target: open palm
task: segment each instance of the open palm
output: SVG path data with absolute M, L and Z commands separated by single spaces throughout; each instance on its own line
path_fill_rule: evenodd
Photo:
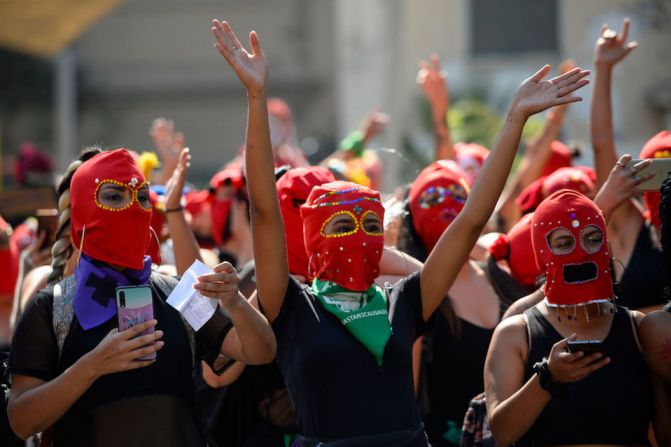
M 512 106 L 514 111 L 529 116 L 552 107 L 573 102 L 579 101 L 583 98 L 569 95 L 574 91 L 588 84 L 588 80 L 584 79 L 590 72 L 576 68 L 554 78 L 549 80 L 543 80 L 549 71 L 551 66 L 546 65 L 535 74 L 523 82 L 514 95 Z
M 268 65 L 264 54 L 261 48 L 259 38 L 255 31 L 252 31 L 249 36 L 250 46 L 252 53 L 250 53 L 244 48 L 231 28 L 226 21 L 221 22 L 217 19 L 213 20 L 211 29 L 217 41 L 214 46 L 225 59 L 233 69 L 243 84 L 250 93 L 256 93 L 264 90 L 268 79 Z

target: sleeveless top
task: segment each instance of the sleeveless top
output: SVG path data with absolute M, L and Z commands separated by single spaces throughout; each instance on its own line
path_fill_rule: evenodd
M 425 335 L 422 356 L 422 385 L 421 398 L 423 410 L 422 418 L 426 425 L 426 430 L 433 447 L 460 445 L 461 429 L 470 400 L 485 388 L 482 373 L 487 352 L 494 330 L 481 327 L 458 317 L 458 328 L 453 328 L 440 306 L 435 313 L 434 323 Z
M 641 228 L 629 262 L 619 283 L 615 285 L 615 293 L 618 298 L 617 304 L 634 310 L 644 307 L 662 304 L 666 301 L 663 291 L 664 291 L 666 274 L 662 257 L 662 252 L 652 243 L 650 225 L 644 224 Z
M 634 338 L 631 313 L 619 306 L 613 317 L 611 329 L 603 342 L 604 353 L 611 358 L 611 362 L 580 381 L 567 384 L 567 396 L 552 398 L 526 434 L 514 445 L 519 446 L 539 446 L 585 444 L 648 445 L 648 425 L 652 418 L 652 400 L 648 368 Z M 552 346 L 563 338 L 537 308 L 533 307 L 525 312 L 530 343 L 528 358 L 525 370 L 525 382 L 534 375 L 533 365 L 549 355 Z

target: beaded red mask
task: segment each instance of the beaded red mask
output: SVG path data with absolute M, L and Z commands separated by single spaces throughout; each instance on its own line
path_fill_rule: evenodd
M 551 195 L 540 204 L 533 216 L 531 232 L 533 245 L 539 270 L 546 273 L 545 295 L 548 303 L 554 306 L 571 306 L 610 301 L 613 296 L 613 286 L 605 223 L 602 213 L 592 201 L 578 192 L 567 190 L 561 190 Z M 563 229 L 565 235 L 558 246 L 554 246 L 549 242 L 554 230 Z
M 97 260 L 132 269 L 141 269 L 150 238 L 151 207 L 149 203 L 138 200 L 138 191 L 147 184 L 130 153 L 123 148 L 99 154 L 82 164 L 73 175 L 70 189 L 71 203 L 72 240 L 76 247 L 81 247 L 83 253 Z M 108 206 L 98 201 L 98 190 L 109 183 L 122 191 L 128 191 L 131 196 L 130 202 L 118 208 Z
M 280 178 L 276 184 L 279 202 L 284 224 L 289 268 L 290 273 L 308 278 L 308 257 L 305 245 L 303 227 L 303 222 L 301 218 L 300 208 L 306 201 L 313 187 L 335 181 L 333 174 L 324 167 L 308 166 L 291 169 Z
M 421 239 L 427 251 L 431 251 L 445 230 L 463 208 L 468 195 L 467 175 L 455 162 L 447 160 L 441 160 L 431 164 L 422 170 L 410 188 L 408 197 L 409 201 L 409 207 L 413 222 L 413 227 Z
M 369 222 L 377 215 L 376 221 L 383 222 L 384 212 L 379 193 L 354 183 L 336 181 L 313 188 L 306 202 L 301 208 L 301 215 L 303 219 L 305 244 L 309 257 L 309 271 L 310 279 L 316 278 L 333 282 L 351 291 L 363 291 L 368 289 L 379 274 L 379 264 L 382 254 L 384 240 L 381 225 L 373 226 L 377 228 L 372 231 Z M 335 219 L 343 219 L 344 225 L 341 232 L 326 233 L 325 228 Z

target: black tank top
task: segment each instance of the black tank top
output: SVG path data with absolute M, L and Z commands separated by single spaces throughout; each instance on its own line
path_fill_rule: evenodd
M 617 304 L 633 310 L 648 306 L 663 304 L 666 300 L 663 293 L 665 285 L 666 273 L 663 266 L 662 252 L 654 246 L 651 237 L 651 230 L 648 224 L 642 226 L 629 262 L 619 283 L 615 287 L 615 292 L 618 298 Z
M 580 381 L 567 384 L 567 397 L 552 398 L 527 433 L 514 445 L 519 446 L 539 446 L 585 444 L 649 445 L 647 437 L 648 425 L 652 418 L 652 400 L 647 366 L 634 338 L 630 313 L 618 305 L 609 333 L 603 342 L 604 353 L 613 361 Z M 525 312 L 530 336 L 530 347 L 525 373 L 525 382 L 534 374 L 533 365 L 549 355 L 552 346 L 563 338 L 535 306 Z
M 437 447 L 460 445 L 460 432 L 470 400 L 484 389 L 483 376 L 483 368 L 488 348 L 494 329 L 487 329 L 458 318 L 458 328 L 452 328 L 441 306 L 435 313 L 434 323 L 425 336 L 423 371 L 424 383 L 422 396 L 423 418 L 431 445 Z

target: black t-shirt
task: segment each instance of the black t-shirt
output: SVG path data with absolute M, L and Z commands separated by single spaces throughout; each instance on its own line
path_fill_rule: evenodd
M 158 296 L 154 287 L 153 296 L 154 317 L 158 322 L 156 329 L 164 332 L 162 339 L 166 344 L 157 354 L 157 360 L 150 366 L 102 376 L 85 392 L 53 427 L 54 446 L 104 446 L 108 445 L 143 446 L 187 446 L 203 444 L 194 418 L 192 373 L 194 360 L 186 327 L 179 313 Z M 75 314 L 64 343 L 60 362 L 58 358 L 58 348 L 52 320 L 53 308 L 53 287 L 39 291 L 30 302 L 16 329 L 13 339 L 9 373 L 34 377 L 46 381 L 54 379 L 84 355 L 94 349 L 117 324 L 116 317 L 97 327 L 84 331 Z M 232 327 L 230 320 L 218 312 L 195 336 L 197 358 L 212 361 L 225 336 Z
M 416 427 L 420 422 L 413 389 L 412 348 L 414 341 L 423 334 L 426 326 L 422 313 L 419 273 L 415 273 L 395 285 L 388 293 L 392 323 L 392 333 L 385 349 L 382 364 L 379 368 L 374 357 L 342 324 L 336 317 L 324 309 L 308 289 L 290 277 L 281 312 L 272 325 L 278 344 L 277 360 L 293 402 L 300 431 L 303 436 L 325 440 L 354 437 L 402 430 Z

